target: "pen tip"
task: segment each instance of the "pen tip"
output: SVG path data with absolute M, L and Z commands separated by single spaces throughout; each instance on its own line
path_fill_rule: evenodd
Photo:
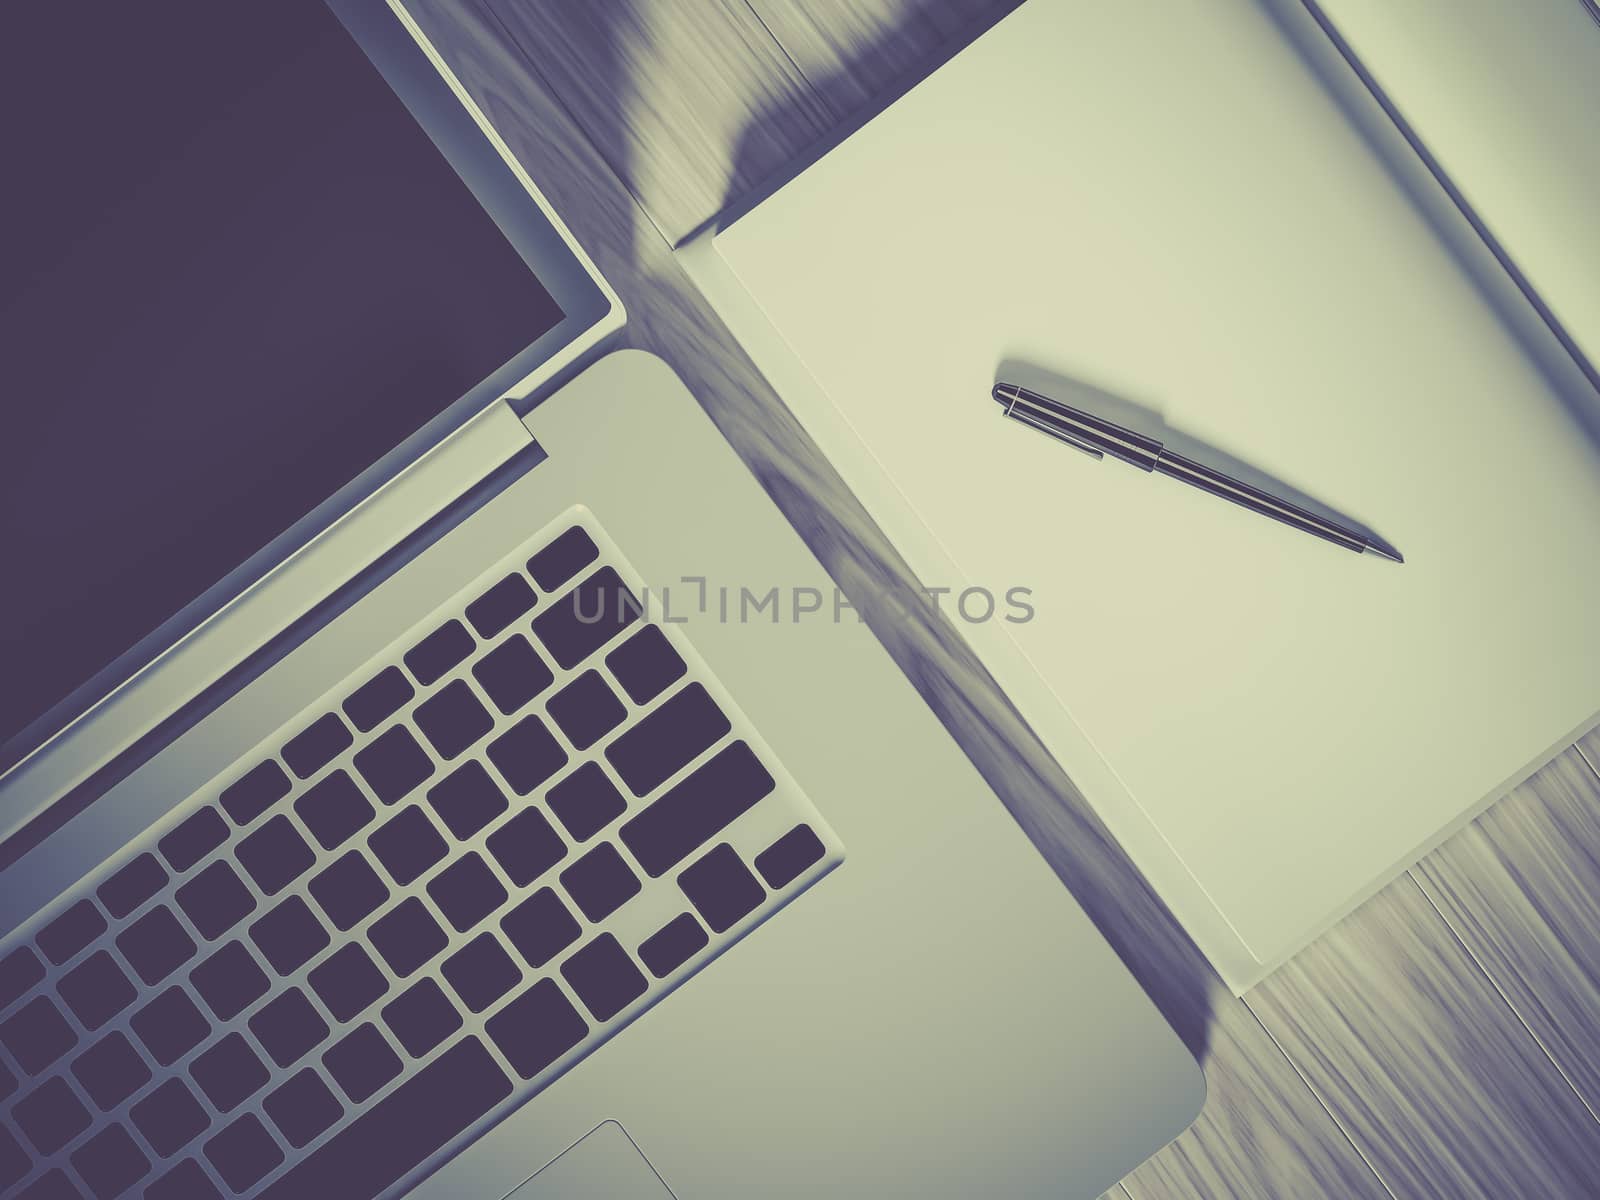
M 1015 385 L 997 382 L 992 388 L 991 395 L 996 402 L 1005 405 L 1010 404 L 1017 397 L 1018 389 Z
M 1403 564 L 1405 560 L 1399 551 L 1368 539 L 1365 546 L 1366 551 L 1393 562 Z

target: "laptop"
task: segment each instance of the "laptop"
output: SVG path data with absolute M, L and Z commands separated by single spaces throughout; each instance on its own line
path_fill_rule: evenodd
M 669 369 L 651 356 L 612 348 L 623 306 L 402 8 L 376 0 L 290 0 L 242 7 L 172 0 L 160 6 L 37 7 L 8 14 L 11 169 L 0 356 L 11 399 L 0 463 L 0 539 L 8 566 L 0 633 L 0 1192 L 6 1198 L 537 1200 L 850 1196 L 1096 1196 L 1189 1124 L 1204 1096 L 1197 1064 L 866 628 L 838 604 L 827 575 Z

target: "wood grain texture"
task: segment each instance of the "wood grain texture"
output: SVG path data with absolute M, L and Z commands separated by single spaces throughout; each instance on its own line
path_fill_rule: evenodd
M 1593 1195 L 1593 1181 L 1600 1178 L 1600 1127 L 1412 880 L 1404 876 L 1247 995 L 1246 1001 L 1393 1193 L 1402 1197 L 1575 1197 Z
M 1230 996 L 1219 1003 L 1213 1014 L 1206 1071 L 1208 1091 L 1205 1109 L 1192 1127 L 1123 1181 L 1131 1200 L 1191 1200 L 1196 1197 L 1236 1200 L 1285 1200 L 1302 1197 L 1340 1197 L 1346 1200 L 1387 1200 L 1390 1194 L 1242 1000 Z
M 871 107 L 898 93 L 912 78 L 946 58 L 1018 4 L 1019 0 L 748 0 L 752 8 L 836 116 L 847 116 Z
M 487 7 L 618 177 L 629 188 L 669 242 L 675 242 L 720 209 L 729 197 L 751 188 L 827 130 L 834 117 L 743 0 L 486 0 Z
M 1598 727 L 1577 742 L 1576 748 L 1596 773 L 1600 775 L 1600 727 Z
M 1592 1111 L 1600 1112 L 1600 925 L 1600 777 L 1575 747 L 1543 768 L 1412 870 L 1422 889 Z

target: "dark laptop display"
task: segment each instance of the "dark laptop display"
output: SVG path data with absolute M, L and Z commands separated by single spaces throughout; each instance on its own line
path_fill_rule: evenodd
M 557 323 L 564 315 L 321 0 L 228 3 L 176 0 L 145 6 L 98 0 L 88 5 L 12 5 L 0 20 L 0 109 L 7 183 L 0 197 L 0 746 Z

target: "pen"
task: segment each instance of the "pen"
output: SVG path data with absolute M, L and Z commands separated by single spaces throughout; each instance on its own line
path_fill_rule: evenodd
M 996 383 L 992 397 L 1004 407 L 1004 414 L 1098 459 L 1107 454 L 1145 471 L 1163 474 L 1357 553 L 1368 552 L 1397 563 L 1405 561 L 1400 554 L 1351 528 L 1319 516 L 1303 508 L 1164 448 L 1161 442 L 1015 384 Z

